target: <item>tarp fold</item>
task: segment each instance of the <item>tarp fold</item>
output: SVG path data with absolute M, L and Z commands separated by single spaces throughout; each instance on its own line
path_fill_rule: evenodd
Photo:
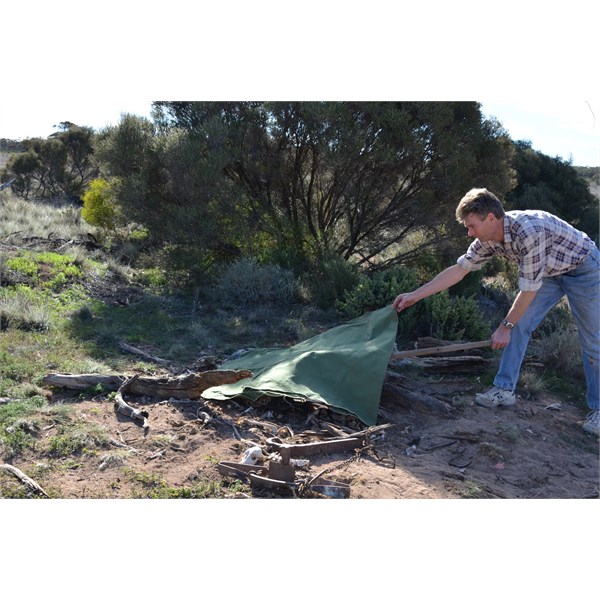
M 390 306 L 367 313 L 353 320 L 324 332 L 289 348 L 272 348 L 251 350 L 237 359 L 227 361 L 222 365 L 223 369 L 247 369 L 252 371 L 253 377 L 236 383 L 217 386 L 205 390 L 202 395 L 203 399 L 223 400 L 240 396 L 253 400 L 261 396 L 288 397 L 326 405 L 332 409 L 354 415 L 367 425 L 375 425 L 385 375 L 394 347 L 397 331 L 397 312 Z

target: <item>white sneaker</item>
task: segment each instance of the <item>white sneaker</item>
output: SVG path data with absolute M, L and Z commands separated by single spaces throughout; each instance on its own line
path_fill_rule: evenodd
M 582 427 L 584 431 L 594 434 L 598 436 L 600 431 L 600 410 L 594 410 L 589 413 L 586 417 L 585 421 Z
M 494 386 L 485 392 L 476 395 L 475 402 L 481 406 L 491 408 L 495 408 L 501 406 L 509 406 L 513 405 L 517 402 L 515 393 L 512 391 L 502 389 Z

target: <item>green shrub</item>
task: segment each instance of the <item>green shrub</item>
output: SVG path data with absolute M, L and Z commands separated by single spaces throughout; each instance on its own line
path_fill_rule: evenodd
M 342 316 L 349 318 L 355 318 L 369 311 L 375 310 L 392 303 L 398 294 L 415 289 L 419 284 L 413 271 L 408 269 L 398 268 L 388 271 L 375 273 L 373 276 L 361 275 L 358 284 L 352 289 L 345 292 L 340 300 L 335 303 L 335 307 Z
M 295 299 L 297 291 L 297 283 L 292 273 L 276 265 L 262 265 L 252 258 L 245 258 L 232 263 L 226 270 L 217 284 L 213 286 L 211 293 L 217 301 L 226 306 L 238 306 L 249 307 L 266 304 L 273 305 L 288 304 Z
M 33 446 L 36 438 L 34 434 L 36 430 L 35 415 L 39 408 L 45 404 L 44 399 L 38 396 L 34 396 L 18 402 L 13 402 L 6 405 L 0 405 L 0 454 L 3 454 L 5 458 L 11 458 L 20 454 L 27 448 Z
M 451 297 L 447 290 L 422 300 L 425 316 L 425 326 L 430 328 L 425 331 L 426 335 L 440 339 L 456 340 L 467 339 L 483 339 L 490 336 L 490 325 L 483 321 L 479 308 L 475 299 L 458 296 Z M 422 327 L 417 328 L 422 331 Z
M 567 303 L 563 301 L 552 309 L 532 337 L 528 350 L 528 355 L 532 357 L 538 362 L 543 363 L 550 372 L 582 381 L 584 376 L 581 350 L 577 328 Z
M 398 337 L 403 338 L 412 338 L 422 336 L 431 336 L 449 340 L 468 339 L 480 339 L 489 336 L 489 325 L 484 322 L 475 299 L 471 297 L 451 296 L 446 290 L 421 301 L 398 315 Z M 421 285 L 413 270 L 398 268 L 393 270 L 375 274 L 371 277 L 362 276 L 359 284 L 353 289 L 345 293 L 342 299 L 336 303 L 336 307 L 343 317 L 354 318 L 365 313 L 391 304 L 398 294 L 414 290 Z
M 360 281 L 360 276 L 356 267 L 339 256 L 330 256 L 314 267 L 300 276 L 300 283 L 304 300 L 322 309 L 326 309 L 334 307 L 338 299 L 346 293 L 356 287 Z
M 60 426 L 57 434 L 49 440 L 48 451 L 50 455 L 58 457 L 65 457 L 74 454 L 78 454 L 87 451 L 93 451 L 100 448 L 109 446 L 109 435 L 107 431 L 103 426 L 92 423 L 87 423 L 83 422 L 74 424 L 65 424 Z
M 118 210 L 113 191 L 109 182 L 103 179 L 98 178 L 91 181 L 89 187 L 82 197 L 83 203 L 83 207 L 80 214 L 87 223 L 100 227 L 107 230 L 114 230 L 118 222 Z

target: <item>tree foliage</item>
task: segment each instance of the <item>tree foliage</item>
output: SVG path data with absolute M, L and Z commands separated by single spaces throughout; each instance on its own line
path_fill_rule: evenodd
M 536 209 L 548 211 L 565 220 L 586 233 L 593 239 L 598 240 L 599 222 L 598 198 L 592 194 L 585 180 L 570 163 L 558 157 L 553 158 L 532 149 L 530 141 L 516 141 L 515 145 L 516 151 L 514 163 L 517 176 L 517 185 L 507 196 L 507 206 L 512 209 Z
M 196 102 L 155 102 L 154 118 L 162 129 L 183 128 L 204 137 L 211 135 L 206 127 L 216 119 L 225 125 L 222 137 L 212 142 L 230 157 L 224 165 L 224 174 L 243 189 L 246 213 L 252 226 L 268 233 L 279 252 L 291 254 L 295 262 L 304 258 L 309 262 L 333 255 L 353 260 L 361 265 L 381 268 L 402 262 L 421 249 L 413 247 L 407 254 L 400 251 L 382 258 L 387 249 L 400 243 L 415 231 L 430 230 L 429 244 L 439 244 L 440 224 L 452 219 L 455 202 L 473 185 L 484 184 L 505 193 L 513 185 L 508 164 L 513 150 L 499 124 L 483 120 L 477 102 L 243 102 L 216 103 Z
M 67 121 L 60 124 L 59 131 L 44 139 L 36 137 L 22 141 L 24 152 L 12 155 L 2 174 L 2 179 L 14 178 L 12 189 L 14 193 L 25 198 L 35 197 L 50 198 L 59 197 L 72 199 L 81 197 L 86 186 L 95 176 L 97 172 L 92 160 L 93 149 L 92 144 L 93 132 L 92 128 L 80 127 Z
M 170 267 L 188 273 L 191 280 L 204 276 L 220 261 L 250 256 L 294 270 L 298 275 L 338 258 L 373 271 L 418 257 L 424 246 L 440 249 L 442 238 L 450 240 L 456 202 L 473 185 L 485 185 L 505 194 L 513 184 L 510 162 L 513 150 L 509 139 L 497 123 L 484 120 L 475 102 L 171 102 L 154 102 L 152 121 L 126 114 L 118 125 L 98 132 L 94 152 L 103 178 L 110 180 L 123 218 L 142 224 L 170 258 Z M 405 241 L 418 231 L 420 243 L 407 245 Z
M 231 181 L 222 175 L 229 158 L 212 140 L 222 135 L 223 124 L 217 121 L 207 124 L 208 135 L 202 137 L 190 130 L 174 128 L 160 133 L 148 119 L 126 114 L 119 125 L 107 128 L 98 134 L 96 142 L 96 158 L 104 175 L 109 176 L 123 219 L 143 225 L 149 231 L 155 245 L 160 246 L 167 267 L 174 276 L 182 277 L 179 283 L 192 282 L 209 273 L 218 258 L 230 254 L 237 257 L 238 253 L 227 241 L 236 227 L 236 190 Z

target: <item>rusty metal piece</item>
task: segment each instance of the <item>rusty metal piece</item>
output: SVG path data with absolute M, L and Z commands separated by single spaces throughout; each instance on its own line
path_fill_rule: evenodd
M 275 461 L 271 460 L 268 465 L 268 474 L 269 478 L 292 482 L 295 480 L 295 468 L 292 464 L 280 462 Z
M 279 441 L 278 438 L 270 438 L 266 440 L 266 445 L 268 450 L 278 452 L 282 459 L 282 463 L 287 464 L 291 458 L 310 456 L 323 453 L 337 453 L 364 447 L 367 442 L 367 434 L 363 434 L 346 438 L 302 444 L 286 444 Z
M 221 461 L 218 465 L 219 473 L 224 476 L 231 476 L 239 478 L 243 480 L 248 480 L 250 474 L 256 473 L 263 474 L 267 474 L 267 467 L 260 465 L 252 465 L 228 461 Z
M 350 485 L 322 478 L 318 479 L 306 487 L 312 491 L 317 492 L 332 498 L 348 498 L 350 495 Z M 303 489 L 304 482 L 292 482 L 274 479 L 251 473 L 249 477 L 253 484 L 266 488 L 290 492 L 297 492 Z
M 225 461 L 221 461 L 218 465 L 219 473 L 224 476 L 235 477 L 244 481 L 248 481 L 259 487 L 276 490 L 281 492 L 294 493 L 301 492 L 306 489 L 334 498 L 348 498 L 350 494 L 350 485 L 318 477 L 306 485 L 307 480 L 295 481 L 292 475 L 292 480 L 282 479 L 277 477 L 289 477 L 291 470 L 286 472 L 285 467 L 294 471 L 294 466 L 270 462 L 269 467 Z M 273 469 L 274 464 L 279 465 Z
M 298 483 L 291 481 L 286 481 L 275 479 L 254 473 L 250 473 L 248 477 L 252 483 L 264 488 L 291 492 L 298 489 L 299 485 Z

